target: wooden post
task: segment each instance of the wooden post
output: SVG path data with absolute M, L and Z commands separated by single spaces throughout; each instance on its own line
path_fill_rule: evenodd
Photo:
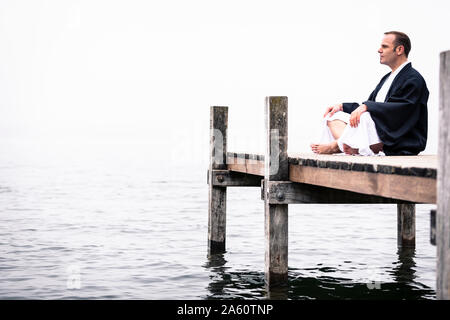
M 270 204 L 267 189 L 268 181 L 285 181 L 289 180 L 289 173 L 287 149 L 288 143 L 288 101 L 287 97 L 266 97 L 265 106 L 266 135 L 267 139 L 265 157 L 265 179 L 264 183 L 265 219 L 265 279 L 269 289 L 273 287 L 277 287 L 287 285 L 288 273 L 288 204 Z M 284 197 L 280 192 L 279 198 Z
M 397 242 L 398 248 L 410 248 L 415 247 L 415 204 L 397 203 Z
M 435 246 L 436 246 L 436 209 L 432 209 L 431 211 L 430 209 L 430 243 Z
M 228 107 L 212 106 L 210 112 L 210 150 L 209 181 L 209 198 L 208 233 L 208 255 L 225 252 L 226 224 L 226 195 L 227 187 L 213 186 L 213 177 L 212 179 L 213 170 L 227 170 L 226 160 L 227 150 L 227 136 L 228 114 Z
M 446 300 L 450 299 L 450 204 L 450 194 L 448 190 L 450 190 L 450 132 L 449 128 L 450 124 L 450 51 L 440 53 L 440 79 L 439 126 L 439 141 L 438 160 L 437 185 L 437 215 L 436 219 L 437 269 L 437 298 Z

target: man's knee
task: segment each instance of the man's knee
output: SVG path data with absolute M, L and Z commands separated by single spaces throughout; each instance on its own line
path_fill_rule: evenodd
M 327 126 L 331 128 L 339 127 L 343 127 L 344 126 L 345 128 L 346 123 L 344 121 L 337 119 L 333 120 L 328 120 L 327 122 Z
M 369 112 L 365 112 L 361 114 L 360 121 L 369 122 L 373 121 Z

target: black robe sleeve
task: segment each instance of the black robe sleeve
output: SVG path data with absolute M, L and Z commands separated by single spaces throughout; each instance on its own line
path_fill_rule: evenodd
M 343 111 L 347 113 L 351 113 L 350 114 L 360 105 L 358 103 L 343 103 Z

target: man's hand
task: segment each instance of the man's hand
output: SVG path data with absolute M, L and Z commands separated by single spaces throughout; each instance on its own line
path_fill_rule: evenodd
M 361 114 L 367 111 L 367 106 L 364 104 L 362 104 L 352 112 L 350 118 L 349 122 L 351 127 L 355 128 L 359 125 L 360 121 Z
M 343 111 L 343 106 L 344 105 L 341 104 L 337 105 L 331 106 L 327 108 L 325 113 L 323 117 L 326 117 L 329 113 L 330 117 L 336 112 L 339 111 Z

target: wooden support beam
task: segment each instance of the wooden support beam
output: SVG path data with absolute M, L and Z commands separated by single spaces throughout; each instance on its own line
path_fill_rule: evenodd
M 211 174 L 210 174 L 208 170 L 208 185 L 210 182 L 209 178 L 211 175 L 212 180 L 213 186 L 220 187 L 261 187 L 261 182 L 263 178 L 259 176 L 237 172 L 235 172 L 228 170 L 213 170 Z
M 209 183 L 208 233 L 208 254 L 212 254 L 225 252 L 226 224 L 226 187 L 215 186 Z M 226 170 L 227 138 L 228 114 L 228 107 L 212 106 L 210 112 L 210 154 L 209 177 L 208 181 L 213 181 L 212 174 L 214 170 Z
M 417 203 L 436 203 L 436 179 L 414 176 L 412 176 L 353 171 L 336 169 L 304 166 L 290 164 L 290 181 L 321 186 L 371 195 L 375 195 L 386 198 L 390 198 Z
M 386 198 L 330 188 L 292 182 L 278 181 L 268 181 L 267 194 L 269 203 L 274 204 L 301 204 L 305 203 L 326 204 L 348 204 L 352 203 L 356 204 L 377 203 L 398 203 L 397 199 Z M 264 189 L 264 181 L 263 179 L 261 188 Z M 261 195 L 263 201 L 265 197 L 263 192 Z
M 398 248 L 411 248 L 415 247 L 415 230 L 416 232 L 415 223 L 415 213 L 416 209 L 415 204 L 407 203 L 397 203 L 397 242 Z
M 440 121 L 439 126 L 438 166 L 437 197 L 438 201 L 437 206 L 437 215 L 436 219 L 437 225 L 436 231 L 437 257 L 437 298 L 446 300 L 450 299 L 450 194 L 448 190 L 450 190 L 450 95 L 450 51 L 440 53 L 440 88 L 439 117 Z
M 237 172 L 247 173 L 250 174 L 264 176 L 264 156 L 260 155 L 244 154 L 228 153 L 227 160 L 227 165 L 228 169 Z
M 267 195 L 265 199 L 265 280 L 269 291 L 273 288 L 287 285 L 288 275 L 288 204 L 271 204 Z M 287 149 L 288 141 L 288 101 L 287 97 L 266 97 L 265 111 L 266 129 L 266 147 L 264 172 L 265 184 L 266 187 L 270 181 L 287 181 L 289 178 L 289 173 Z M 267 190 L 263 193 L 267 194 Z

